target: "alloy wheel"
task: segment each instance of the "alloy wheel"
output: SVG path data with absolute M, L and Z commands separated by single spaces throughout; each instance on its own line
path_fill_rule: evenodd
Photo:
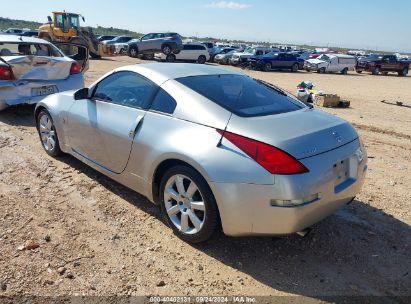
M 164 202 L 167 215 L 174 226 L 181 232 L 185 234 L 197 234 L 202 228 L 206 219 L 206 207 L 203 196 L 200 191 L 199 188 L 193 180 L 186 176 L 181 174 L 177 174 L 170 177 L 166 183 L 164 190 Z
M 51 151 L 55 148 L 56 144 L 56 134 L 54 126 L 49 116 L 47 115 L 43 115 L 40 117 L 39 124 L 39 130 L 41 139 L 43 146 L 46 151 Z

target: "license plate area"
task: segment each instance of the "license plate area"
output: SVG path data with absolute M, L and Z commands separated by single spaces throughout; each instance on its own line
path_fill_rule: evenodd
M 31 94 L 33 97 L 36 96 L 44 96 L 56 93 L 58 93 L 58 89 L 57 86 L 53 85 L 48 85 L 50 86 L 45 86 L 34 88 L 31 89 Z
M 357 178 L 358 168 L 358 158 L 355 154 L 350 157 L 337 162 L 333 165 L 334 183 L 335 184 L 334 191 L 336 194 L 344 190 L 350 186 L 355 182 Z

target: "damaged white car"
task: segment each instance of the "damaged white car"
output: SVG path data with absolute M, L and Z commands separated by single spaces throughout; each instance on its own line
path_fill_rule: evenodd
M 0 111 L 12 105 L 36 103 L 48 95 L 64 91 L 78 89 L 84 87 L 84 76 L 83 71 L 87 68 L 88 62 L 88 50 L 80 46 L 67 44 L 63 43 L 60 47 L 71 51 L 71 57 L 67 56 L 54 45 L 44 40 L 35 38 L 12 35 L 0 35 Z

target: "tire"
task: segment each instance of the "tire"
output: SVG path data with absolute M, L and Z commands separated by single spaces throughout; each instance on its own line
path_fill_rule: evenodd
M 205 56 L 204 55 L 200 55 L 198 58 L 197 63 L 200 64 L 205 64 L 207 60 Z
M 174 51 L 173 49 L 173 54 L 179 54 L 181 51 L 182 50 L 176 49 Z
M 48 111 L 44 109 L 41 109 L 36 118 L 37 129 L 39 134 L 40 140 L 43 147 L 47 154 L 53 157 L 55 157 L 61 154 L 61 151 L 57 134 L 52 118 Z
M 164 45 L 163 45 L 161 49 L 163 54 L 168 55 L 172 53 L 172 51 L 171 47 L 167 44 L 166 44 Z
M 408 72 L 409 71 L 407 67 L 405 67 L 402 71 L 398 73 L 399 75 L 399 76 L 403 77 L 407 76 Z
M 348 68 L 344 68 L 341 72 L 341 74 L 346 75 L 348 74 Z
M 154 60 L 154 54 L 144 54 L 142 58 L 142 59 L 147 60 Z
M 209 186 L 202 176 L 192 168 L 187 166 L 175 166 L 166 171 L 160 182 L 160 202 L 163 215 L 175 234 L 180 238 L 191 243 L 198 243 L 206 241 L 211 238 L 218 228 L 220 223 L 218 209 L 213 195 Z M 196 202 L 195 206 L 192 202 Z
M 128 53 L 129 57 L 136 58 L 138 57 L 138 48 L 135 46 L 131 46 L 128 51 Z
M 291 68 L 291 72 L 297 72 L 299 68 L 298 64 L 293 64 L 293 66 Z
M 166 61 L 169 62 L 175 62 L 176 58 L 176 56 L 172 54 L 170 54 L 166 56 Z
M 269 63 L 266 63 L 263 67 L 263 71 L 267 72 L 270 71 L 271 71 L 272 67 L 271 63 L 267 62 Z
M 320 68 L 317 72 L 321 74 L 324 74 L 325 72 L 325 68 L 323 67 L 324 68 Z
M 379 75 L 380 71 L 380 68 L 379 67 L 375 67 L 372 71 L 372 75 Z
M 356 70 L 357 73 L 360 74 L 364 71 L 361 70 Z

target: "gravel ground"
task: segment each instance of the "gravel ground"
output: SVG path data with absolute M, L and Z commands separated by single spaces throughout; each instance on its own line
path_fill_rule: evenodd
M 411 296 L 411 218 L 410 214 L 411 154 L 411 108 L 387 105 L 379 101 L 400 101 L 411 104 L 411 77 L 402 78 L 352 74 L 348 76 L 277 72 L 268 73 L 244 71 L 250 75 L 272 82 L 294 93 L 296 84 L 304 80 L 311 80 L 319 89 L 337 94 L 351 101 L 351 109 L 324 109 L 348 120 L 354 124 L 365 142 L 369 156 L 369 172 L 365 186 L 354 202 L 313 227 L 313 231 L 305 239 L 295 235 L 272 238 L 231 238 L 221 235 L 205 244 L 193 246 L 178 239 L 165 224 L 160 215 L 159 209 L 140 195 L 107 178 L 68 155 L 53 159 L 43 152 L 34 125 L 32 114 L 34 106 L 20 106 L 0 112 L 0 296 L 33 295 L 65 296 L 80 295 L 246 295 L 303 296 L 316 302 L 332 302 L 329 296 Z M 119 57 L 111 59 L 91 61 L 86 77 L 87 85 L 114 67 L 141 62 L 136 59 Z M 376 297 L 373 301 L 403 302 L 407 299 Z

